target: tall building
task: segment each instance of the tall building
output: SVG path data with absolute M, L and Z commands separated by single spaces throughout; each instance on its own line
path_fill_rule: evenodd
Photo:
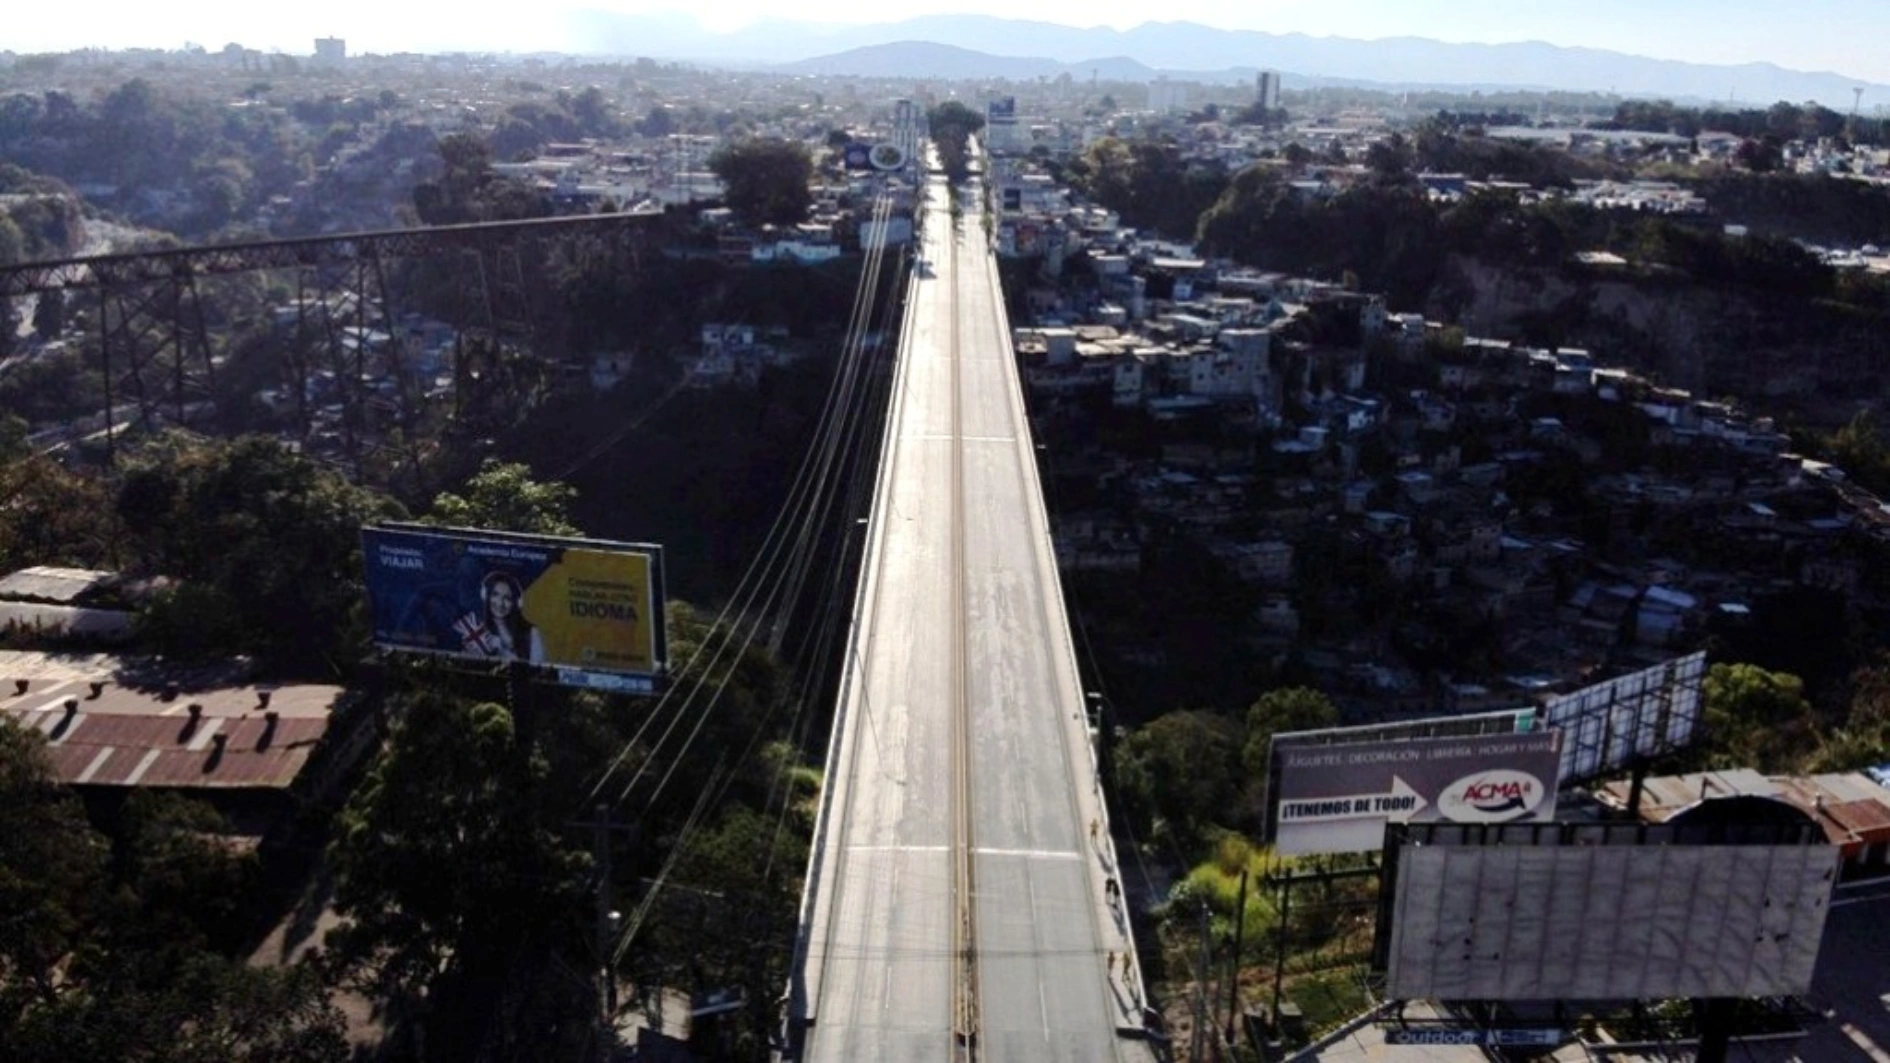
M 909 98 L 899 98 L 894 105 L 894 142 L 903 153 L 909 164 L 915 164 L 918 160 L 918 145 L 923 135 L 924 117 L 919 105 Z
M 1175 113 L 1185 110 L 1189 105 L 1189 88 L 1187 83 L 1172 82 L 1163 76 L 1149 84 L 1149 110 L 1159 113 Z
M 994 98 L 987 105 L 985 137 L 986 148 L 995 153 L 1009 153 L 1021 150 L 1022 142 L 1016 116 L 1016 103 L 1014 95 Z
M 346 58 L 346 49 L 345 38 L 316 38 L 314 60 L 320 66 L 341 66 Z
M 1275 111 L 1280 109 L 1280 75 L 1273 71 L 1261 71 L 1256 77 L 1256 94 L 1255 101 L 1264 111 Z

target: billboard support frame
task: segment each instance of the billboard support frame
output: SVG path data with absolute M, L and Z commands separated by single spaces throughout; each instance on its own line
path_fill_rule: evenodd
M 1308 883 L 1326 885 L 1356 879 L 1377 878 L 1383 895 L 1384 861 L 1376 854 L 1367 852 L 1368 865 L 1363 867 L 1338 869 L 1323 867 L 1301 872 L 1290 867 L 1266 873 L 1263 883 L 1278 890 L 1277 907 L 1279 914 L 1276 926 L 1271 1007 L 1267 1018 L 1276 1036 L 1280 1033 L 1280 1011 L 1288 947 L 1292 891 L 1297 886 Z M 1373 957 L 1375 961 L 1377 932 L 1374 928 Z
M 1624 769 L 1644 779 L 1647 765 L 1690 744 L 1703 716 L 1703 689 L 1706 672 L 1705 653 L 1697 651 L 1544 700 L 1540 710 L 1544 726 L 1562 728 L 1566 734 L 1562 783 L 1568 785 Z M 1630 793 L 1630 804 L 1638 806 L 1639 786 Z

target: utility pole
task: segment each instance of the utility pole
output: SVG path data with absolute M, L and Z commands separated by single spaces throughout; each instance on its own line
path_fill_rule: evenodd
M 1698 1063 L 1724 1063 L 1728 1060 L 1732 1026 L 1735 1019 L 1736 1010 L 1732 1001 L 1721 998 L 1708 999 L 1695 999 L 1692 1004 L 1699 1031 Z
M 1280 1029 L 1280 1009 L 1287 950 L 1287 931 L 1290 914 L 1291 883 L 1292 877 L 1290 871 L 1272 880 L 1279 886 L 1278 921 L 1276 932 L 1276 952 L 1271 1007 L 1269 1019 L 1277 1037 Z
M 610 805 L 604 801 L 595 806 L 596 818 L 593 822 L 593 847 L 597 881 L 595 889 L 595 932 L 600 968 L 600 1003 L 603 1019 L 607 1026 L 613 1024 L 617 1006 L 617 987 L 611 957 L 614 950 L 616 914 L 610 907 L 612 878 Z
M 614 957 L 616 940 L 621 924 L 621 914 L 611 908 L 613 874 L 612 831 L 634 829 L 632 825 L 613 824 L 609 802 L 600 802 L 594 806 L 595 818 L 572 825 L 590 827 L 592 832 L 594 878 L 594 947 L 596 954 L 596 995 L 598 1042 L 603 1060 L 611 1059 L 616 1049 L 616 1017 L 619 1006 L 618 989 Z
M 1226 1034 L 1228 1040 L 1233 1043 L 1237 1038 L 1236 1024 L 1239 1013 L 1239 984 L 1241 955 L 1244 936 L 1244 918 L 1249 876 L 1247 869 L 1242 869 L 1236 911 L 1236 924 L 1232 958 L 1230 963 L 1229 998 Z
M 1193 1045 L 1191 1057 L 1194 1063 L 1201 1063 L 1209 1029 L 1213 1022 L 1208 1003 L 1208 983 L 1211 973 L 1209 908 L 1203 900 L 1199 910 L 1201 952 L 1195 1004 Z

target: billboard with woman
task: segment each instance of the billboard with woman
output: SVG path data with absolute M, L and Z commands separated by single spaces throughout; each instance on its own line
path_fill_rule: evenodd
M 661 548 L 657 546 L 406 525 L 383 525 L 363 528 L 363 556 L 375 644 L 385 649 L 467 659 L 520 662 L 556 670 L 560 683 L 636 691 L 650 689 L 664 668 Z

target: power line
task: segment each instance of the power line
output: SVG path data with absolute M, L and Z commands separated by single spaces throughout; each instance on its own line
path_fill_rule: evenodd
M 816 430 L 815 442 L 804 456 L 794 482 L 763 543 L 704 638 L 683 668 L 685 672 L 694 671 L 695 680 L 677 702 L 685 683 L 666 690 L 653 711 L 614 758 L 591 791 L 592 800 L 598 796 L 663 713 L 675 705 L 672 717 L 618 799 L 625 799 L 701 693 L 734 640 L 737 628 L 748 632 L 742 643 L 744 653 L 755 633 L 749 617 L 764 584 L 772 584 L 761 615 L 771 611 L 781 589 L 773 574 L 793 523 L 803 527 L 816 516 L 807 506 L 809 488 L 816 476 L 826 477 L 825 465 L 834 459 L 835 450 L 828 442 L 838 421 L 851 417 L 851 410 L 838 409 L 850 394 L 860 352 L 857 325 L 849 329 L 850 342 L 842 348 L 842 365 L 829 389 Z M 867 309 L 862 300 L 868 292 L 865 269 L 855 296 L 854 319 L 864 319 Z M 718 683 L 709 708 L 719 699 L 721 688 Z M 707 663 L 695 670 L 707 652 Z M 690 737 L 700 732 L 700 722 Z
M 841 452 L 834 441 L 849 437 L 862 412 L 844 403 L 838 419 L 828 423 L 837 426 L 829 437 L 820 463 L 815 495 L 806 505 L 800 523 L 799 554 L 808 554 L 807 537 L 822 518 L 821 499 Z M 869 271 L 876 278 L 884 247 L 872 259 L 872 267 L 861 276 L 865 303 L 856 302 L 856 324 L 849 330 L 851 338 L 842 373 L 849 378 L 845 388 L 850 390 L 856 381 L 863 350 L 864 327 L 870 316 L 875 293 L 864 285 Z M 701 732 L 725 690 L 725 684 L 717 684 L 706 705 L 650 797 L 648 804 L 652 807 L 667 786 L 687 752 Z M 789 588 L 786 579 L 773 580 L 760 613 L 761 617 L 774 617 L 776 604 Z M 757 624 L 742 624 L 746 632 L 736 658 L 738 662 L 753 643 L 758 630 Z M 654 750 L 624 790 L 619 800 L 625 798 L 654 758 Z M 659 750 L 682 717 L 680 711 L 656 743 Z M 711 670 L 733 638 L 731 634 L 724 639 L 710 665 Z
M 874 392 L 859 381 L 866 354 L 865 339 L 874 316 L 886 248 L 883 243 L 867 257 L 842 353 L 842 362 L 816 437 L 766 545 L 750 567 L 751 576 L 722 613 L 739 612 L 735 623 L 721 619 L 690 661 L 699 659 L 708 642 L 720 637 L 716 648 L 684 701 L 616 800 L 622 803 L 649 769 L 735 639 L 737 628 L 742 632 L 737 662 L 753 643 L 760 626 L 748 619 L 762 584 L 769 588 L 759 611 L 761 617 L 775 616 L 776 603 L 791 584 L 786 601 L 797 601 L 812 562 L 811 533 L 831 512 L 839 495 L 830 488 L 835 474 L 860 432 Z M 664 871 L 652 886 L 613 954 L 613 962 L 624 953 L 667 880 L 669 872 L 688 852 L 710 810 L 717 808 L 781 705 L 777 699 L 752 734 L 733 771 L 722 775 L 720 762 L 670 851 Z M 811 688 L 809 658 L 831 644 L 837 630 L 845 567 L 841 564 L 817 608 L 819 635 L 803 644 L 795 674 L 800 678 L 788 730 L 799 753 L 812 723 L 804 711 Z M 719 682 L 644 805 L 645 814 L 655 806 L 719 703 L 727 684 Z M 792 780 L 786 766 L 770 785 L 768 804 L 780 793 L 780 813 L 771 837 L 765 875 L 770 874 L 791 802 Z M 799 510 L 796 571 L 785 578 L 770 579 L 787 538 L 776 535 Z M 844 495 L 852 513 L 874 478 L 857 463 Z M 890 210 L 890 198 L 883 197 L 875 206 L 874 223 L 882 225 Z M 843 562 L 850 542 L 843 537 L 837 549 Z M 811 481 L 812 493 L 800 489 Z M 883 311 L 890 316 L 890 300 Z

